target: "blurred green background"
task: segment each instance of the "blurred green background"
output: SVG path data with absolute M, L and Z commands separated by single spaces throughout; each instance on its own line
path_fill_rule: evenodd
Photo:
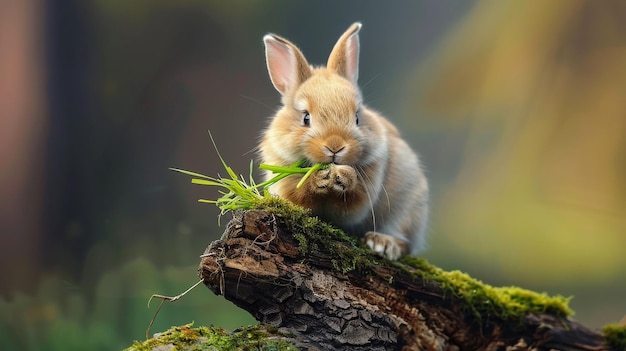
M 362 21 L 360 80 L 366 102 L 390 118 L 421 155 L 433 188 L 428 260 L 442 268 L 463 270 L 492 285 L 513 285 L 575 297 L 572 303 L 579 321 L 596 328 L 626 315 L 626 24 L 626 2 L 552 1 L 309 1 L 22 0 L 0 3 L 0 195 L 0 350 L 115 350 L 142 338 L 157 305 L 145 306 L 151 293 L 176 295 L 195 282 L 200 253 L 225 230 L 217 225 L 217 209 L 195 202 L 198 197 L 216 197 L 210 190 L 191 185 L 187 177 L 168 171 L 168 167 L 178 167 L 212 175 L 222 171 L 206 132 L 211 130 L 229 165 L 245 173 L 261 132 L 280 101 L 267 76 L 261 37 L 268 32 L 278 33 L 298 44 L 311 63 L 322 64 L 339 35 L 354 21 Z M 233 328 L 255 322 L 252 318 L 201 286 L 176 303 L 165 305 L 151 331 L 191 322 Z

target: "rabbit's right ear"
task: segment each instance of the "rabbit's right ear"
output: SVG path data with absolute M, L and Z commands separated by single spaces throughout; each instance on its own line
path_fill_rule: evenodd
M 332 50 L 328 60 L 327 67 L 333 70 L 340 75 L 349 80 L 356 86 L 358 78 L 359 58 L 359 36 L 358 34 L 362 26 L 358 21 L 350 26 L 346 32 L 340 37 Z
M 278 36 L 271 34 L 267 34 L 263 39 L 265 44 L 266 62 L 271 81 L 276 89 L 283 95 L 300 85 L 305 80 L 311 76 L 311 68 L 301 52 L 297 47 L 287 40 Z

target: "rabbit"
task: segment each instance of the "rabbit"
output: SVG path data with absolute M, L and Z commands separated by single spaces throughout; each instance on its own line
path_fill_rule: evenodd
M 417 156 L 401 137 L 399 131 L 385 117 L 363 105 L 360 89 L 357 85 L 359 60 L 359 34 L 361 23 L 353 23 L 338 40 L 331 52 L 326 67 L 311 67 L 300 50 L 288 40 L 273 34 L 267 34 L 264 39 L 267 68 L 272 84 L 282 97 L 282 105 L 263 133 L 259 148 L 261 161 L 268 164 L 288 166 L 302 159 L 311 165 L 318 163 L 331 164 L 326 168 L 319 170 L 309 177 L 300 188 L 296 186 L 303 175 L 292 175 L 270 186 L 271 193 L 311 210 L 318 217 L 363 240 L 378 255 L 394 261 L 407 254 L 415 254 L 424 249 L 428 209 L 428 184 Z M 266 172 L 266 180 L 272 176 L 271 172 Z

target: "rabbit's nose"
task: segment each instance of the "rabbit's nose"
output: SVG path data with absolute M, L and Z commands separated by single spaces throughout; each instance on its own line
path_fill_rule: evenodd
M 324 146 L 326 153 L 329 156 L 334 156 L 339 154 L 346 149 L 346 142 L 341 137 L 332 135 L 325 140 Z
M 346 144 L 342 141 L 338 141 L 333 143 L 328 143 L 324 145 L 326 155 L 330 159 L 329 161 L 333 163 L 341 163 L 342 157 L 345 153 L 347 149 Z
M 336 155 L 338 154 L 345 149 L 345 146 L 342 146 L 334 148 L 327 146 L 325 146 L 325 149 L 330 153 L 329 156 L 332 155 Z
M 341 157 L 339 153 L 346 148 L 344 147 L 343 147 L 336 151 L 334 151 L 326 147 L 326 150 L 330 152 L 327 154 L 330 159 L 330 162 L 333 163 L 341 163 Z

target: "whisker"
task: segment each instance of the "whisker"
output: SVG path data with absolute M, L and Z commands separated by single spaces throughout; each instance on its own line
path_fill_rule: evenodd
M 269 110 L 273 112 L 277 111 L 276 110 L 275 106 L 271 106 L 263 102 L 259 99 L 252 98 L 252 97 L 241 94 L 239 96 L 245 99 L 256 103 L 267 108 Z
M 376 74 L 371 78 L 363 84 L 359 84 L 363 95 L 362 98 L 365 103 L 369 105 L 370 104 L 374 103 L 376 101 L 380 100 L 380 93 L 379 89 L 370 90 L 372 89 L 367 89 L 368 85 L 377 79 L 380 75 L 381 74 Z
M 367 86 L 380 76 L 380 73 L 378 73 L 374 75 L 364 83 L 359 85 L 361 86 L 359 87 L 363 88 L 367 87 Z
M 391 206 L 389 194 L 386 189 L 386 188 L 383 181 L 380 185 L 383 192 L 384 192 L 387 202 L 388 207 L 390 210 L 391 212 Z M 370 182 L 372 185 L 373 188 L 373 182 L 370 181 Z
M 383 182 L 383 184 L 381 184 L 382 191 L 383 191 L 386 197 L 388 206 L 391 212 L 391 206 L 389 194 L 386 189 Z
M 364 187 L 368 200 L 370 206 L 370 210 L 372 217 L 373 231 L 376 231 L 376 219 L 373 201 L 369 189 L 372 188 L 373 190 L 373 184 L 365 172 L 362 167 L 357 165 L 355 168 L 358 177 L 360 177 L 363 181 Z
M 255 147 L 245 152 L 242 156 L 245 156 L 252 153 L 257 153 L 260 149 L 260 147 L 258 146 Z

